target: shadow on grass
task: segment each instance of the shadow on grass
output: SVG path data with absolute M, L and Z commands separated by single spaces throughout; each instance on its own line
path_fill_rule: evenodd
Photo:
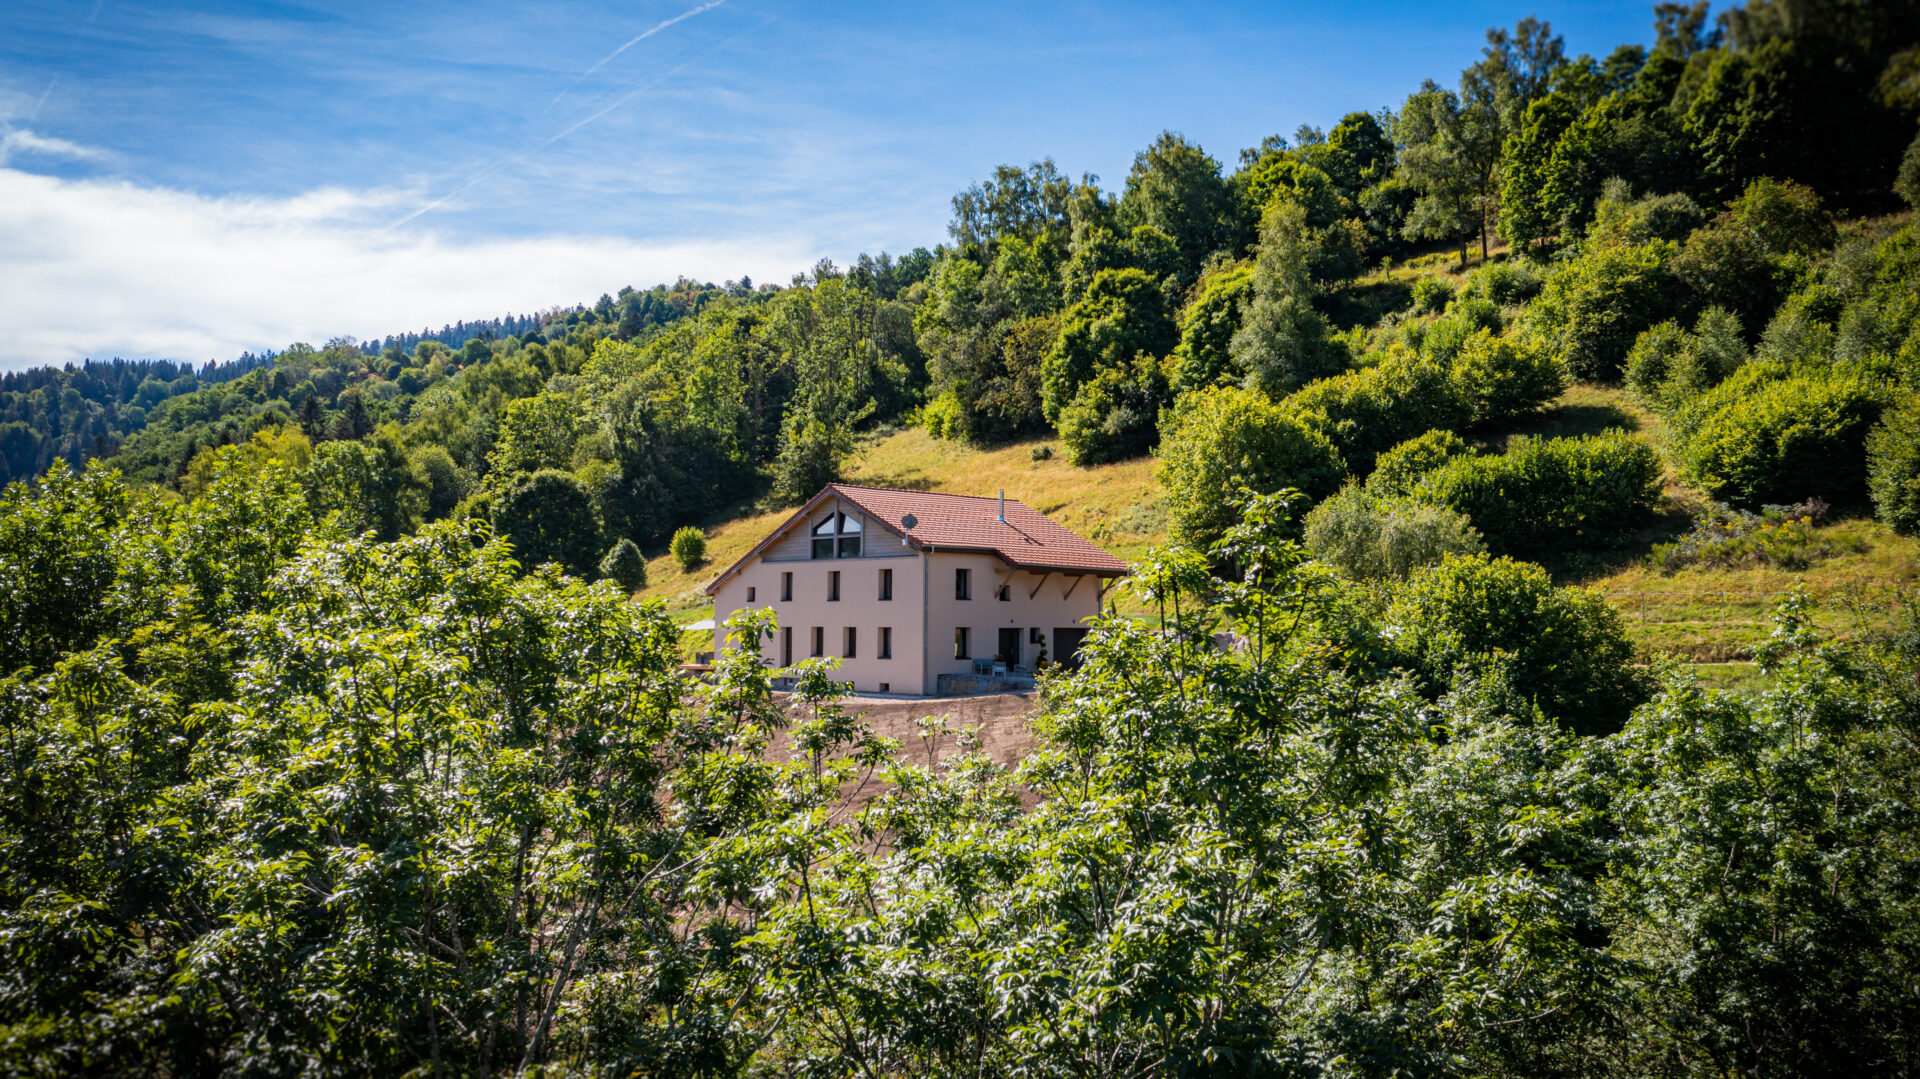
M 1484 439 L 1493 449 L 1502 450 L 1509 439 L 1518 436 L 1561 438 L 1597 435 L 1613 428 L 1632 432 L 1641 429 L 1641 419 L 1631 411 L 1612 403 L 1564 402 L 1546 408 L 1535 415 L 1485 434 Z

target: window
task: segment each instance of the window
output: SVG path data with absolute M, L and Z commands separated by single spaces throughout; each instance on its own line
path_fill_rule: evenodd
M 956 627 L 955 632 L 954 645 L 956 659 L 970 659 L 970 629 L 966 627 Z
M 811 559 L 851 558 L 860 556 L 862 526 L 858 518 L 844 513 L 832 513 L 812 527 Z
M 748 586 L 746 600 L 749 604 L 755 602 L 756 596 L 756 590 L 754 586 Z
M 840 597 L 840 571 L 830 571 L 828 577 L 828 592 L 827 597 L 828 601 L 838 601 Z
M 890 601 L 893 597 L 893 571 L 889 568 L 881 568 L 879 572 L 879 578 L 878 599 L 882 601 Z
M 955 573 L 955 595 L 958 600 L 971 600 L 970 575 L 970 568 L 956 568 Z
M 844 645 L 843 654 L 845 658 L 856 658 L 857 652 L 857 628 L 848 626 L 844 631 Z
M 1003 585 L 998 591 L 997 595 L 998 601 L 1007 602 L 1011 600 L 1011 589 L 1010 585 Z
M 792 627 L 781 627 L 781 667 L 791 666 L 793 662 L 793 632 Z
M 811 631 L 811 643 L 812 647 L 811 654 L 814 658 L 824 656 L 824 627 L 813 627 Z
M 890 683 L 886 682 L 880 682 L 878 685 L 878 692 L 883 693 L 890 693 Z
M 877 658 L 884 659 L 891 659 L 891 627 L 880 627 L 878 631 L 878 645 Z
M 784 571 L 781 575 L 781 600 L 789 602 L 793 600 L 793 573 Z

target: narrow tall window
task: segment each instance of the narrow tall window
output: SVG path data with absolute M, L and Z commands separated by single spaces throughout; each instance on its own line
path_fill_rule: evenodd
M 1011 600 L 1011 585 L 1003 585 L 998 591 L 997 595 L 998 601 L 1007 602 Z
M 890 601 L 893 597 L 893 572 L 891 568 L 881 568 L 879 572 L 879 580 L 878 599 L 882 601 Z
M 755 602 L 756 596 L 756 590 L 754 586 L 748 586 L 746 600 L 749 604 Z
M 838 601 L 840 597 L 840 581 L 841 575 L 839 571 L 830 571 L 828 577 L 828 601 Z
M 966 627 L 956 627 L 955 632 L 954 645 L 956 659 L 970 659 L 970 629 Z
M 781 667 L 791 666 L 793 662 L 793 632 L 792 627 L 781 627 Z
M 892 655 L 891 650 L 891 627 L 880 627 L 878 631 L 878 645 L 877 658 L 884 659 L 890 659 Z
M 793 598 L 793 573 L 784 571 L 781 575 L 781 601 L 791 602 Z
M 844 645 L 843 654 L 845 658 L 856 658 L 857 652 L 857 627 L 846 627 L 844 631 Z
M 812 627 L 811 656 L 820 657 L 824 655 L 824 627 Z
M 955 573 L 955 595 L 957 600 L 971 600 L 971 586 L 970 568 L 956 568 Z

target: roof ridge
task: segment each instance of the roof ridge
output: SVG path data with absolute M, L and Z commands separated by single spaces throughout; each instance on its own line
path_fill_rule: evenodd
M 929 495 L 937 497 L 973 499 L 988 501 L 996 501 L 999 496 L 974 495 L 932 491 L 923 491 L 905 488 L 894 488 L 834 481 L 830 486 L 909 495 Z M 1024 505 L 1018 498 L 1008 497 L 1006 502 Z

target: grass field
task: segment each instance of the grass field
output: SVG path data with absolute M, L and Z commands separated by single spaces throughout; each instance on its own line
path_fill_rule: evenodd
M 1690 568 L 1668 575 L 1650 566 L 1646 556 L 1652 545 L 1683 533 L 1706 499 L 1669 471 L 1663 482 L 1663 503 L 1655 519 L 1624 547 L 1572 552 L 1548 565 L 1558 583 L 1596 588 L 1622 613 L 1636 646 L 1649 661 L 1665 653 L 1695 664 L 1706 684 L 1752 690 L 1764 682 L 1749 662 L 1752 646 L 1771 631 L 1771 612 L 1780 595 L 1799 586 L 1817 601 L 1816 624 L 1847 637 L 1883 627 L 1899 591 L 1920 582 L 1920 545 L 1868 519 L 1842 519 L 1820 527 L 1848 552 L 1797 571 L 1768 566 Z M 1035 440 L 987 450 L 936 439 L 918 429 L 881 432 L 863 439 L 847 471 L 850 483 L 986 496 L 1002 490 L 1128 560 L 1166 540 L 1167 514 L 1154 483 L 1151 458 L 1083 469 L 1067 465 L 1055 440 Z M 697 589 L 753 547 L 792 512 L 754 508 L 708 527 L 708 561 L 688 574 L 665 555 L 651 560 L 646 595 L 661 597 L 681 623 L 711 615 L 711 605 Z M 1577 384 L 1536 417 L 1475 439 L 1483 451 L 1497 452 L 1515 435 L 1565 437 L 1621 428 L 1660 446 L 1659 420 L 1616 388 Z M 689 649 L 711 648 L 705 635 L 689 635 Z M 1036 461 L 1033 450 L 1051 445 L 1053 457 Z

